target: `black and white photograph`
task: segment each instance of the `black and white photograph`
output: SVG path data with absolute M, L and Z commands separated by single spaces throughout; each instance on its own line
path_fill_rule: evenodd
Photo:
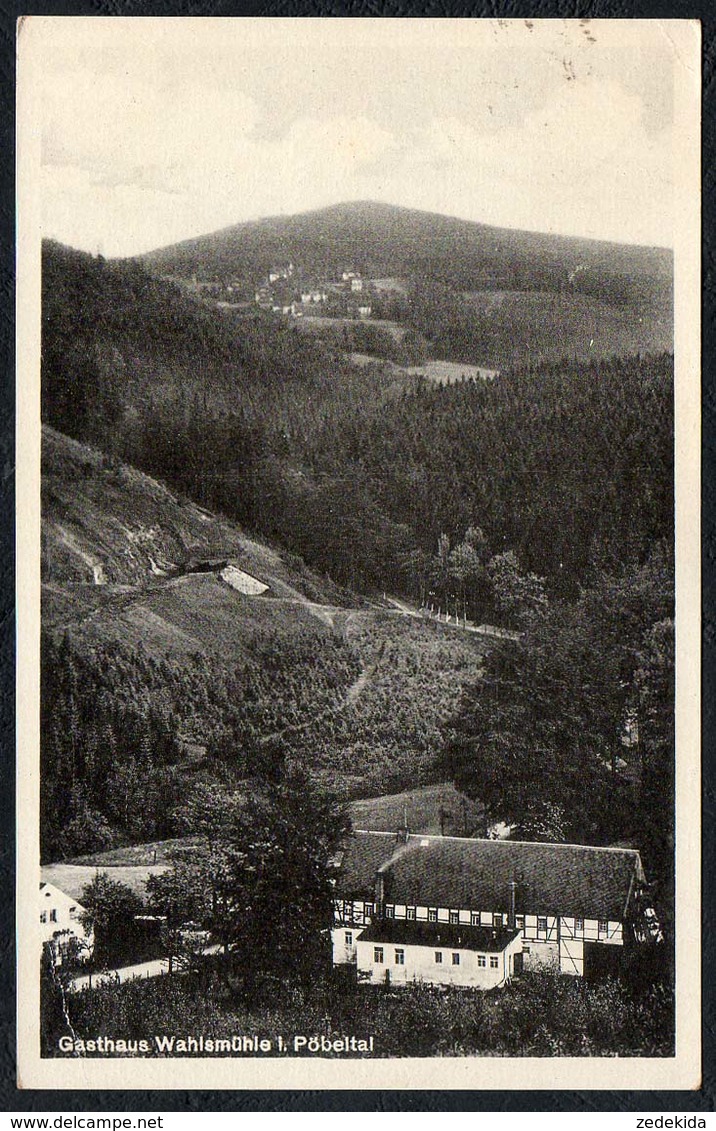
M 19 23 L 19 474 L 26 501 L 19 518 L 19 896 L 20 1077 L 31 1087 L 488 1087 L 699 1087 L 699 1051 L 699 24 L 683 20 L 30 17 Z

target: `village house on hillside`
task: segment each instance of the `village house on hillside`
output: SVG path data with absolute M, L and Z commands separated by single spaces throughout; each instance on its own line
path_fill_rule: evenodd
M 352 269 L 343 271 L 339 279 L 305 278 L 298 282 L 293 264 L 289 263 L 286 267 L 272 267 L 267 276 L 254 290 L 255 302 L 261 309 L 295 317 L 318 314 L 330 317 L 346 317 L 354 319 L 369 318 L 372 312 L 372 304 L 367 292 L 367 286 L 360 273 Z
M 84 928 L 82 920 L 85 910 L 78 900 L 67 894 L 52 884 L 41 881 L 39 893 L 40 903 L 40 931 L 42 950 L 49 953 L 53 965 L 60 966 L 67 962 L 89 957 L 93 948 L 93 932 Z
M 521 971 L 544 970 L 577 976 L 594 976 L 619 969 L 627 946 L 659 936 L 638 851 L 630 849 L 412 835 L 405 829 L 397 833 L 355 832 L 335 861 L 333 964 L 355 966 L 359 980 L 371 982 L 409 982 L 494 988 Z
M 289 280 L 294 275 L 294 268 L 293 264 L 289 262 L 287 265 L 273 267 L 269 270 L 268 277 L 269 283 L 274 283 L 281 280 Z

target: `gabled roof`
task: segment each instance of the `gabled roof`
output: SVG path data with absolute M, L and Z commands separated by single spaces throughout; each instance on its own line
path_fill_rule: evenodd
M 335 859 L 337 871 L 336 886 L 336 895 L 340 897 L 373 899 L 376 872 L 392 855 L 397 842 L 393 832 L 356 832 L 348 841 L 343 851 Z
M 57 888 L 71 898 L 77 900 L 81 898 L 84 887 L 92 882 L 98 873 L 107 873 L 110 879 L 118 881 L 129 887 L 142 898 L 146 896 L 145 884 L 149 875 L 156 875 L 167 872 L 168 864 L 107 866 L 87 865 L 76 865 L 60 863 L 41 866 L 41 880 Z
M 429 924 L 410 921 L 383 920 L 363 930 L 358 938 L 357 942 L 384 943 L 425 946 L 438 949 L 449 948 L 486 953 L 503 951 L 520 932 L 516 930 L 496 929 L 485 927 L 471 927 L 467 925 Z
M 45 881 L 40 881 L 39 887 L 39 891 L 42 896 L 41 905 L 50 907 L 60 899 L 65 900 L 69 903 L 75 902 L 74 910 L 82 912 L 86 909 L 73 894 L 65 892 L 53 884 Z M 44 904 L 47 899 L 51 900 L 49 904 Z
M 556 914 L 621 921 L 634 890 L 645 881 L 640 858 L 636 850 L 571 845 L 411 835 L 405 845 L 397 845 L 395 835 L 359 832 L 348 842 L 337 877 L 336 895 L 373 898 L 376 871 L 380 869 L 385 881 L 385 898 L 388 903 L 503 912 L 509 911 L 511 880 L 516 882 L 515 899 L 516 913 Z

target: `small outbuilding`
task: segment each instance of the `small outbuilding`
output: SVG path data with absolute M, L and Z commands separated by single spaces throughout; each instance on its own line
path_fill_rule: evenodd
M 441 925 L 436 929 L 431 925 L 414 922 L 381 921 L 363 931 L 356 939 L 357 980 L 374 984 L 419 982 L 427 985 L 471 987 L 486 990 L 503 986 L 515 973 L 515 955 L 522 954 L 522 933 L 517 930 Z

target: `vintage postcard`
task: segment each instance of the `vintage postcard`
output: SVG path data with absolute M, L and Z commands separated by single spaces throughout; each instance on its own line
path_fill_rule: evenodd
M 31 17 L 18 24 L 18 946 L 19 1084 L 31 1088 L 697 1088 L 700 1082 L 699 437 L 700 25 L 691 21 Z

